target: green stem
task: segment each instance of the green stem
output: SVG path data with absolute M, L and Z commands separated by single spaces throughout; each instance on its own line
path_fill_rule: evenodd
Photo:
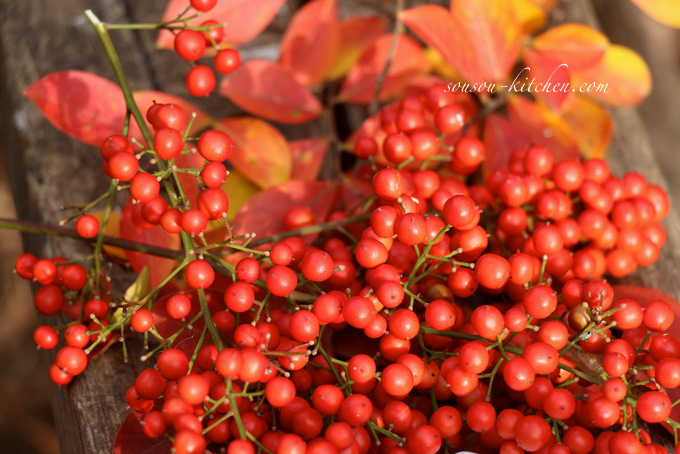
M 198 292 L 199 301 L 205 324 L 218 351 L 224 350 L 224 345 L 222 339 L 221 334 L 214 322 L 208 306 L 206 297 L 205 296 L 205 291 L 202 289 L 198 289 L 197 294 Z
M 95 294 L 99 294 L 100 285 L 101 263 L 100 256 L 104 241 L 105 236 L 104 235 L 111 211 L 113 203 L 113 199 L 116 192 L 116 180 L 111 180 L 108 192 L 108 196 L 105 207 L 99 232 L 97 238 L 95 249 L 93 254 L 95 270 Z

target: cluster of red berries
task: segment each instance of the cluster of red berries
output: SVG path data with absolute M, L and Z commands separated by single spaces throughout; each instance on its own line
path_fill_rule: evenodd
M 229 74 L 237 70 L 241 63 L 240 54 L 236 49 L 231 48 L 219 49 L 220 43 L 224 40 L 225 32 L 224 26 L 213 20 L 206 20 L 199 25 L 203 27 L 211 27 L 206 31 L 199 31 L 185 27 L 175 35 L 174 48 L 177 54 L 185 60 L 194 63 L 191 69 L 186 73 L 185 82 L 188 91 L 192 96 L 201 97 L 209 95 L 214 89 L 216 85 L 216 79 L 212 69 L 206 65 L 196 63 L 204 54 L 207 48 L 214 47 L 217 51 L 213 59 L 214 69 L 221 74 Z M 214 8 L 218 1 L 193 0 L 190 5 L 199 12 L 208 12 Z
M 53 381 L 63 385 L 84 369 L 93 343 L 100 343 L 115 330 L 130 328 L 164 340 L 144 358 L 156 357 L 156 365 L 141 372 L 126 394 L 127 404 L 141 416 L 143 430 L 149 437 L 169 437 L 178 454 L 217 450 L 226 443 L 226 453 L 325 454 L 341 453 L 434 454 L 443 449 L 514 453 L 663 452 L 639 423 L 680 425 L 670 417 L 673 405 L 667 391 L 680 387 L 680 342 L 667 332 L 674 319 L 674 310 L 664 301 L 617 300 L 603 273 L 622 276 L 655 261 L 666 236 L 660 223 L 670 207 L 664 191 L 633 172 L 616 179 L 600 159 L 555 161 L 549 149 L 535 145 L 512 152 L 507 169 L 492 172 L 483 184 L 473 182 L 486 153 L 481 141 L 461 135 L 469 114 L 437 86 L 421 97 L 411 96 L 382 111 L 380 135 L 360 138 L 353 149 L 374 166 L 370 179 L 374 191 L 362 220 L 323 234 L 312 245 L 293 235 L 257 250 L 240 238 L 228 256 L 192 257 L 181 264 L 187 290 L 169 292 L 152 306 L 126 300 L 121 318 L 107 321 L 108 305 L 97 298 L 85 304 L 68 327 L 52 373 Z M 152 147 L 141 151 L 171 166 L 153 173 L 141 171 L 131 143 L 124 136 L 112 136 L 103 142 L 104 171 L 114 179 L 127 182 L 139 213 L 132 219 L 141 228 L 160 224 L 167 232 L 201 235 L 209 221 L 223 218 L 229 202 L 221 187 L 228 173 L 223 163 L 232 151 L 228 135 L 208 130 L 197 141 L 198 152 L 205 161 L 194 175 L 202 188 L 196 200 L 169 207 L 159 183 L 179 184 L 168 173 L 185 148 L 185 116 L 179 106 L 155 104 L 146 114 L 155 132 Z M 16 261 L 17 274 L 45 286 L 35 295 L 39 312 L 53 315 L 65 307 L 65 291 L 81 297 L 87 293 L 88 274 L 81 266 L 24 254 Z M 316 222 L 311 209 L 295 206 L 281 221 L 291 231 Z M 52 327 L 36 329 L 36 341 L 41 348 L 55 348 L 60 337 Z M 78 232 L 89 239 L 100 230 L 84 214 Z M 338 209 L 330 219 L 346 221 L 347 214 Z M 212 249 L 204 243 L 194 256 Z

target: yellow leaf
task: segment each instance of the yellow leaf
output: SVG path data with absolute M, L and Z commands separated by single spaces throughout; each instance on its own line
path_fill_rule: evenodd
M 511 3 L 517 18 L 521 25 L 522 31 L 525 34 L 530 34 L 542 29 L 545 25 L 547 20 L 546 15 L 544 10 L 533 2 L 529 0 L 511 0 Z
M 630 49 L 619 45 L 610 45 L 599 63 L 591 67 L 572 71 L 572 80 L 573 90 L 583 95 L 612 107 L 618 107 L 636 105 L 643 101 L 646 96 L 650 93 L 652 84 L 650 71 L 643 59 L 636 53 Z
M 607 111 L 595 102 L 587 99 L 585 97 L 575 94 L 569 97 L 562 107 L 562 117 L 572 129 L 572 132 L 582 155 L 587 158 L 599 158 L 603 157 L 608 147 L 612 133 L 612 120 Z
M 431 47 L 427 47 L 424 52 L 426 58 L 429 62 L 434 72 L 451 82 L 464 81 L 463 77 L 455 69 L 445 61 L 440 53 L 435 49 Z
M 680 2 L 677 0 L 632 0 L 636 5 L 652 18 L 666 25 L 678 28 L 680 28 Z
M 124 296 L 126 300 L 131 302 L 135 302 L 139 301 L 148 295 L 151 290 L 150 283 L 150 274 L 148 265 L 144 267 L 133 284 L 125 291 Z
M 249 199 L 260 191 L 260 189 L 236 170 L 231 170 L 226 181 L 222 186 L 229 199 L 228 220 L 232 221 L 239 210 Z

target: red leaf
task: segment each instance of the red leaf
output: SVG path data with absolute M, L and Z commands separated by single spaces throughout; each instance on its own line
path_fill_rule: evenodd
M 483 139 L 486 149 L 486 158 L 483 163 L 482 167 L 484 176 L 486 177 L 495 171 L 507 168 L 510 155 L 513 150 L 531 144 L 531 138 L 524 131 L 512 124 L 504 117 L 498 114 L 491 114 L 485 119 L 484 126 Z
M 215 126 L 230 135 L 235 146 L 230 161 L 235 168 L 250 180 L 262 188 L 267 188 L 286 181 L 290 179 L 291 171 L 291 153 L 287 142 L 283 135 L 275 128 L 269 124 L 257 118 L 249 117 L 231 117 L 220 119 Z
M 126 109 L 124 99 L 119 86 L 109 80 L 91 73 L 73 70 L 52 73 L 27 87 L 23 95 L 32 100 L 41 110 L 47 119 L 56 127 L 69 135 L 86 143 L 99 147 L 104 139 L 113 134 L 120 134 L 123 128 Z
M 133 93 L 135 101 L 143 114 L 145 116 L 147 110 L 154 102 L 166 104 L 176 104 L 184 110 L 186 117 L 185 128 L 189 121 L 192 113 L 196 113 L 196 117 L 189 132 L 192 136 L 207 128 L 214 119 L 202 110 L 187 100 L 171 94 L 152 90 L 141 90 Z M 131 124 L 130 135 L 138 140 L 142 143 L 144 143 L 138 124 L 134 120 Z M 148 128 L 151 128 L 150 123 L 146 122 Z
M 227 97 L 241 108 L 251 113 L 273 121 L 289 124 L 300 124 L 311 120 L 320 116 L 323 108 L 320 102 L 285 69 L 278 65 L 265 60 L 251 60 L 242 65 L 236 72 L 222 80 L 219 87 L 219 93 Z
M 340 22 L 339 27 L 340 40 L 339 45 L 339 49 L 333 62 L 332 67 L 327 75 L 328 79 L 332 80 L 340 78 L 346 74 L 364 51 L 376 40 L 388 31 L 386 18 L 381 16 L 367 16 L 365 17 L 350 17 Z
M 366 202 L 374 193 L 372 182 L 361 178 L 352 178 L 344 175 L 341 182 L 341 193 L 343 206 L 343 210 L 347 213 L 354 213 L 363 208 L 363 207 Z
M 549 29 L 536 37 L 532 43 L 532 47 L 537 51 L 554 60 L 565 64 L 571 68 L 583 68 L 596 64 L 604 55 L 609 43 L 607 37 L 599 32 L 585 25 L 584 24 L 563 24 Z
M 160 225 L 145 229 L 138 227 L 133 220 L 133 210 L 142 208 L 140 204 L 133 205 L 129 199 L 123 209 L 120 221 L 120 237 L 124 239 L 130 240 L 154 246 L 162 247 L 176 250 L 180 250 L 180 238 L 178 234 L 165 233 Z M 125 250 L 125 254 L 133 269 L 138 273 L 146 266 L 149 266 L 150 272 L 150 286 L 154 288 L 161 283 L 166 276 L 178 265 L 177 261 L 135 251 Z
M 341 102 L 369 103 L 373 100 L 377 78 L 382 72 L 386 64 L 392 41 L 392 34 L 386 34 L 376 40 L 372 46 L 365 51 L 349 72 L 338 95 Z M 381 87 L 380 100 L 383 101 L 400 94 L 413 78 L 426 74 L 429 70 L 429 64 L 420 45 L 408 36 L 399 35 L 390 67 Z
M 407 10 L 401 16 L 403 21 L 421 40 L 438 51 L 444 59 L 463 75 L 470 83 L 497 82 L 505 80 L 516 59 L 520 47 L 521 25 L 515 16 L 512 4 L 506 0 L 453 0 L 451 4 L 451 12 L 447 12 L 445 8 L 433 5 L 426 5 Z
M 295 13 L 281 41 L 279 64 L 284 68 L 290 71 L 297 80 L 304 85 L 316 85 L 321 83 L 333 65 L 340 43 L 340 33 L 337 4 L 335 0 L 315 0 L 308 3 Z
M 126 418 L 120 427 L 114 441 L 113 454 L 164 454 L 172 451 L 172 442 L 165 437 L 151 438 L 144 433 L 141 422 L 144 415 L 132 411 Z
M 533 51 L 529 49 L 525 49 L 523 53 L 524 59 L 526 66 L 525 70 L 530 71 L 533 89 L 530 90 L 533 95 L 555 111 L 559 111 L 564 102 L 572 95 L 572 90 L 570 86 L 570 73 L 567 65 L 551 58 L 541 53 Z M 508 90 L 521 90 L 521 82 L 518 81 L 514 87 Z
M 328 151 L 329 141 L 326 137 L 314 137 L 310 138 L 290 141 L 289 144 L 292 160 L 292 165 L 291 180 L 307 180 L 312 181 L 317 179 L 327 151 Z
M 225 24 L 225 38 L 224 43 L 234 46 L 239 46 L 248 42 L 260 34 L 275 17 L 286 0 L 220 0 L 212 10 L 206 13 L 202 13 L 196 18 L 188 21 L 189 25 L 197 26 L 209 19 Z M 172 20 L 177 18 L 179 14 L 187 8 L 188 4 L 187 0 L 171 0 L 166 8 L 161 22 Z M 158 48 L 172 49 L 174 45 L 174 35 L 169 30 L 162 30 L 159 34 L 156 44 Z M 191 9 L 184 17 L 196 14 L 197 10 Z
M 578 158 L 579 150 L 570 127 L 563 119 L 546 107 L 521 96 L 508 96 L 508 112 L 512 123 L 521 128 L 531 137 L 533 143 L 539 144 L 551 149 L 557 162 L 566 159 Z
M 233 223 L 233 236 L 239 236 L 248 233 L 256 233 L 257 237 L 266 237 L 283 231 L 282 218 L 289 209 L 294 206 L 307 206 L 314 212 L 316 223 L 321 223 L 325 221 L 331 209 L 336 193 L 336 187 L 329 181 L 308 181 L 292 180 L 263 191 L 252 197 L 238 212 Z M 311 242 L 318 234 L 304 236 L 303 240 Z

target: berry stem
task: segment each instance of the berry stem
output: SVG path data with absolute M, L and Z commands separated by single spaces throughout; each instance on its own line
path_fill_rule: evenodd
M 222 340 L 221 334 L 214 322 L 206 299 L 204 289 L 198 289 L 197 292 L 199 299 L 200 306 L 203 316 L 205 324 L 218 351 L 224 350 L 224 344 Z

